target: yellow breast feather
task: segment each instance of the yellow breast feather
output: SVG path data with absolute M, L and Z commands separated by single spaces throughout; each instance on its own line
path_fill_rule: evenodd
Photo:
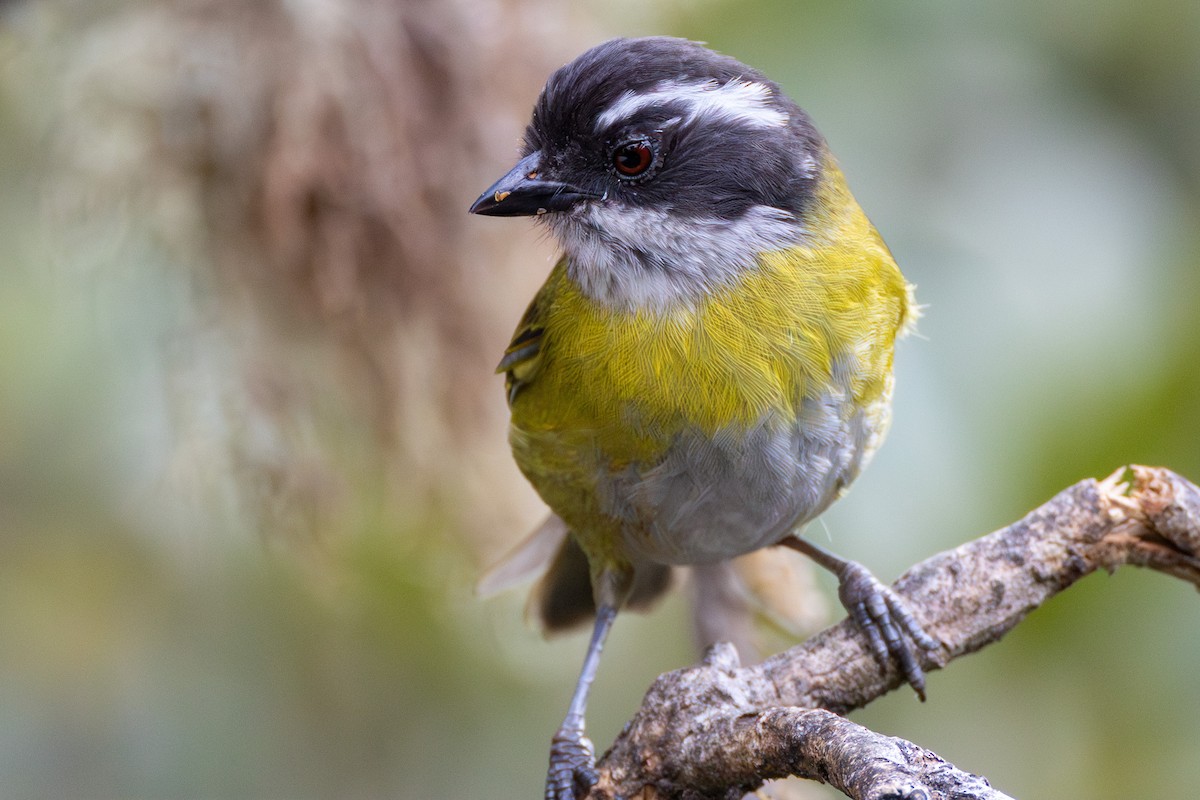
M 531 431 L 586 429 L 596 434 L 617 425 L 628 438 L 631 433 L 658 438 L 686 424 L 711 434 L 731 424 L 754 425 L 768 410 L 794 418 L 803 400 L 827 386 L 838 367 L 850 370 L 852 391 L 859 402 L 871 402 L 883 389 L 891 368 L 892 343 L 908 312 L 907 289 L 887 250 L 874 236 L 861 249 L 798 247 L 762 255 L 758 268 L 747 272 L 737 284 L 718 290 L 695 307 L 680 307 L 665 313 L 616 311 L 586 297 L 566 275 L 566 261 L 560 262 L 531 306 L 499 368 L 507 373 L 514 426 Z

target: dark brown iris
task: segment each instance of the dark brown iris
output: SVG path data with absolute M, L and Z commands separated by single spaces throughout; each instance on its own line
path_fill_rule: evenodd
M 613 151 L 613 165 L 621 176 L 633 178 L 643 174 L 651 167 L 654 161 L 654 153 L 649 143 L 644 140 L 634 140 L 620 145 Z

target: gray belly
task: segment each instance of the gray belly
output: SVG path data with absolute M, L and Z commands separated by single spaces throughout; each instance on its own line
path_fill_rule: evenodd
M 806 401 L 800 419 L 791 422 L 768 416 L 752 429 L 723 430 L 712 438 L 697 432 L 684 432 L 675 439 L 665 458 L 650 468 L 631 468 L 602 478 L 599 497 L 606 512 L 622 520 L 626 545 L 635 556 L 653 562 L 676 564 L 706 563 L 731 558 L 775 543 L 799 526 L 815 517 L 832 503 L 865 465 L 886 430 L 890 398 L 885 397 L 868 409 L 855 408 L 841 392 Z

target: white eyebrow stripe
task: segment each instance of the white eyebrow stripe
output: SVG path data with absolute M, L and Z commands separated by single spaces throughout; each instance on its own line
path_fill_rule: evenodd
M 779 127 L 788 124 L 788 114 L 770 105 L 771 89 L 764 83 L 737 79 L 721 84 L 710 80 L 689 82 L 669 81 L 661 83 L 648 92 L 636 93 L 627 91 L 599 115 L 596 122 L 597 132 L 615 123 L 630 117 L 637 111 L 648 106 L 670 103 L 683 103 L 688 109 L 685 120 L 689 122 L 701 116 L 714 116 L 760 128 Z

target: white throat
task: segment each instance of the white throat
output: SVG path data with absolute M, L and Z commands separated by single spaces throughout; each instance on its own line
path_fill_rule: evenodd
M 737 219 L 707 218 L 684 218 L 654 209 L 620 207 L 603 201 L 582 204 L 569 212 L 548 214 L 539 218 L 548 224 L 568 255 L 568 274 L 587 296 L 610 307 L 631 311 L 642 310 L 665 311 L 683 304 L 690 307 L 711 292 L 734 281 L 741 274 L 756 267 L 760 254 L 801 243 L 806 233 L 794 215 L 781 209 L 757 205 Z

